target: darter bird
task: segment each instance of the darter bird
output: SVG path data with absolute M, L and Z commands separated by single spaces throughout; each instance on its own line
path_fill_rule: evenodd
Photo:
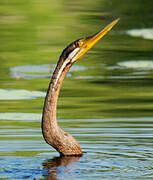
M 106 34 L 110 31 L 115 24 L 120 20 L 118 18 L 108 25 L 103 29 L 91 36 L 86 38 L 79 39 L 73 42 L 64 49 L 60 57 L 51 79 L 45 100 L 43 111 L 42 122 L 42 131 L 45 141 L 59 152 L 61 156 L 80 156 L 82 155 L 82 151 L 80 146 L 78 142 L 69 134 L 68 133 L 63 131 L 58 125 L 56 118 L 57 102 L 62 83 L 66 75 L 73 64 L 81 57 L 97 42 Z

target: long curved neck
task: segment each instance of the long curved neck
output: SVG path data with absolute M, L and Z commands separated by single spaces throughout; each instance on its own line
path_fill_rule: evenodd
M 61 86 L 66 74 L 72 65 L 73 64 L 67 63 L 69 64 L 64 64 L 65 62 L 59 60 L 59 61 L 51 79 L 47 93 L 45 100 L 44 109 L 43 108 L 42 127 L 42 131 L 45 141 L 53 147 L 62 155 L 81 155 L 82 153 L 81 149 L 79 145 L 73 137 L 67 133 L 62 130 L 58 125 L 56 118 L 56 114 L 57 102 Z
M 57 64 L 57 66 L 54 72 L 51 80 L 49 84 L 49 88 L 48 88 L 46 96 L 45 101 L 43 112 L 43 125 L 45 124 L 46 126 L 46 120 L 47 122 L 47 126 L 50 125 L 48 128 L 51 127 L 55 127 L 56 129 L 58 125 L 56 119 L 56 111 L 58 98 L 62 83 L 64 79 L 64 78 L 71 66 L 68 67 L 62 70 L 62 66 L 59 64 Z M 62 71 L 61 75 L 59 75 L 59 72 Z

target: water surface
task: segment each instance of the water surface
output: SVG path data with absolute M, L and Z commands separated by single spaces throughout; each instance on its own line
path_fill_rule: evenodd
M 57 157 L 58 155 L 47 145 L 42 140 L 41 134 L 39 126 L 40 119 L 28 121 L 24 118 L 20 120 L 7 120 L 0 113 L 0 118 L 5 120 L 1 120 L 2 126 L 8 130 L 1 130 L 1 137 L 3 145 L 0 149 L 1 156 L 0 161 L 1 168 L 0 172 L 3 177 L 10 178 L 30 178 L 28 179 L 39 177 L 53 177 L 65 179 L 85 178 L 92 179 L 93 177 L 99 179 L 103 178 L 110 179 L 119 177 L 125 179 L 128 177 L 132 179 L 145 179 L 153 177 L 152 170 L 153 164 L 152 160 L 153 156 L 152 154 L 153 122 L 153 118 L 115 118 L 91 119 L 59 120 L 59 122 L 66 132 L 67 130 L 78 139 L 84 152 L 83 157 Z M 30 114 L 28 119 L 34 119 L 34 117 L 38 117 L 38 114 Z M 29 127 L 34 122 L 33 128 Z M 8 126 L 11 124 L 15 124 L 10 127 Z
M 68 1 L 64 0 L 58 1 L 45 1 L 41 0 L 21 1 L 17 0 L 11 1 L 1 0 L 0 7 L 0 92 L 0 178 L 5 179 L 101 179 L 108 179 L 112 180 L 117 179 L 153 179 L 153 173 L 153 82 L 153 70 L 152 66 L 153 56 L 153 41 L 147 30 L 151 30 L 153 26 L 152 14 L 153 10 L 152 1 L 136 0 L 128 0 L 124 3 L 120 0 L 102 0 Z M 66 131 L 73 135 L 79 142 L 83 151 L 83 157 L 59 157 L 59 154 L 44 142 L 41 131 L 41 115 L 45 96 L 53 69 L 62 51 L 68 44 L 77 39 L 83 37 L 90 36 L 119 16 L 121 20 L 111 32 L 93 48 L 79 61 L 75 65 L 64 81 L 58 104 L 58 110 L 57 114 L 59 125 Z M 139 33 L 137 37 L 130 32 Z

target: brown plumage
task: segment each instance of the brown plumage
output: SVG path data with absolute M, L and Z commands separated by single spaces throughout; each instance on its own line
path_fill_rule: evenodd
M 101 38 L 117 23 L 119 19 L 117 19 L 107 26 L 105 28 L 94 35 L 90 37 L 77 40 L 69 45 L 63 52 L 60 57 L 54 72 L 50 83 L 49 86 L 45 100 L 43 111 L 42 124 L 42 130 L 43 136 L 46 142 L 56 149 L 63 157 L 63 155 L 70 156 L 68 155 L 74 156 L 78 156 L 82 155 L 82 151 L 79 144 L 78 143 L 71 135 L 66 132 L 63 131 L 58 125 L 56 118 L 56 114 L 57 102 L 61 86 L 65 76 L 73 64 L 74 63 L 82 56 Z

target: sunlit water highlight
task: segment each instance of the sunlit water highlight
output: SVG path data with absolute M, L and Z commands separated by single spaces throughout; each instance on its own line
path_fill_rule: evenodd
M 3 120 L 12 120 L 27 121 L 36 121 L 41 120 L 42 116 L 42 114 L 34 113 L 21 113 L 15 112 L 17 113 L 0 113 L 0 119 Z
M 111 66 L 105 67 L 109 70 L 118 69 L 125 70 L 123 69 L 128 69 L 137 70 L 135 71 L 141 70 L 148 71 L 153 69 L 153 61 L 151 60 L 131 60 L 129 61 L 125 61 L 117 62 L 117 64 L 113 66 Z
M 144 39 L 146 39 L 153 40 L 153 28 L 146 28 L 142 29 L 134 29 L 126 31 L 127 34 L 134 37 L 140 37 Z
M 152 70 L 153 68 L 153 61 L 151 60 L 136 60 L 134 61 L 125 61 L 117 63 L 121 68 L 129 68 L 139 70 L 143 70 L 147 71 L 148 70 Z
M 56 66 L 56 64 L 51 64 L 53 65 L 47 64 L 43 64 L 41 65 L 29 65 L 13 67 L 10 68 L 11 75 L 13 78 L 20 79 L 20 78 L 27 79 L 44 78 L 50 78 L 50 77 Z M 69 74 L 67 74 L 67 76 L 71 76 L 71 72 L 78 71 L 83 71 L 88 69 L 88 68 L 84 66 L 74 65 L 70 70 Z
M 20 100 L 29 99 L 33 99 L 41 97 L 45 97 L 46 93 L 45 92 L 37 91 L 32 91 L 21 89 L 0 89 L 0 100 Z
M 43 64 L 41 65 L 33 65 L 19 66 L 10 68 L 11 74 L 11 76 L 18 79 L 19 78 L 29 79 L 42 78 L 50 78 L 51 76 L 51 74 L 54 70 L 56 66 L 56 65 Z M 142 71 L 148 71 L 153 69 L 153 61 L 151 60 L 131 60 L 129 61 L 124 61 L 118 62 L 116 65 L 110 66 L 105 65 L 107 64 L 103 64 L 100 66 L 108 70 L 121 69 L 119 70 L 130 69 L 137 71 L 141 71 L 142 75 L 146 73 Z M 88 70 L 89 68 L 88 67 L 76 65 L 74 65 L 70 70 L 70 71 L 67 75 L 67 76 L 71 76 L 71 73 L 76 71 L 84 71 Z M 95 76 L 85 75 L 82 75 L 78 76 L 73 76 L 74 79 L 105 79 L 105 77 L 103 76 Z M 118 79 L 143 78 L 146 76 L 137 76 L 131 75 L 133 76 L 107 76 L 107 79 Z M 96 69 L 96 67 L 92 66 L 90 69 Z M 134 74 L 138 74 L 136 73 L 134 72 Z M 28 93 L 28 92 L 29 91 L 25 92 Z M 6 93 L 5 91 L 4 95 Z M 33 93 L 36 94 L 36 92 Z

